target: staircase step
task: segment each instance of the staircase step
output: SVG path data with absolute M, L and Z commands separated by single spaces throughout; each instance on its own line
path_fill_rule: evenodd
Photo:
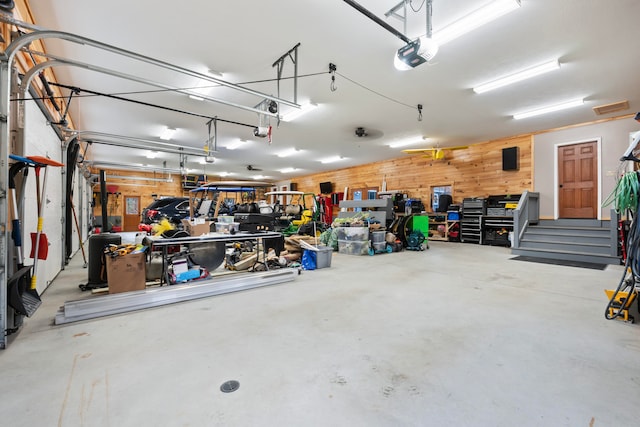
M 528 229 L 522 240 L 527 241 L 549 242 L 556 243 L 572 243 L 577 244 L 581 243 L 588 244 L 600 244 L 610 246 L 610 234 L 596 236 L 582 235 L 578 235 L 567 233 L 530 233 Z
M 594 263 L 618 265 L 620 264 L 620 257 L 607 256 L 603 255 L 597 255 L 586 253 L 561 251 L 546 249 L 522 248 L 512 248 L 511 253 L 515 255 L 524 255 L 542 258 L 559 259 Z
M 562 219 L 552 220 L 546 219 L 548 220 L 539 220 L 537 225 L 541 225 L 545 226 L 549 225 L 565 227 L 583 226 L 586 227 L 596 227 L 609 228 L 610 224 L 610 220 L 579 219 Z
M 527 228 L 527 233 L 536 234 L 547 234 L 569 236 L 575 235 L 578 236 L 601 236 L 609 238 L 611 230 L 607 228 L 583 227 L 572 227 L 550 226 L 531 226 Z
M 546 241 L 532 240 L 527 237 L 520 240 L 520 247 L 526 249 L 534 249 L 559 251 L 576 252 L 588 254 L 595 254 L 608 256 L 611 252 L 611 247 L 608 243 L 584 243 L 555 241 Z

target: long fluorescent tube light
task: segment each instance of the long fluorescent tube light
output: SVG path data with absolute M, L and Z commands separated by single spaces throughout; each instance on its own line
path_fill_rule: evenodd
M 294 172 L 298 169 L 291 167 L 289 168 L 285 168 L 278 171 L 281 173 L 286 174 Z
M 339 156 L 334 156 L 319 160 L 322 163 L 331 163 L 339 161 L 344 159 L 343 157 Z
M 244 145 L 248 142 L 240 139 L 226 144 L 225 147 L 226 149 L 230 150 L 234 150 L 244 146 Z
M 556 59 L 551 61 L 535 66 L 513 74 L 504 77 L 487 83 L 485 83 L 473 88 L 473 91 L 479 94 L 511 84 L 531 78 L 560 68 L 560 62 Z
M 387 145 L 392 148 L 397 148 L 412 145 L 417 143 L 421 143 L 425 142 L 426 138 L 420 135 L 402 139 L 391 142 Z
M 580 98 L 582 99 L 577 99 L 566 102 L 545 107 L 520 113 L 513 114 L 513 119 L 517 120 L 527 118 L 544 114 L 558 111 L 575 107 L 579 106 L 584 104 L 584 99 Z
M 178 129 L 166 127 L 162 132 L 160 136 L 160 139 L 165 140 L 170 140 L 176 132 L 177 130 Z
M 440 46 L 456 38 L 519 8 L 521 5 L 519 0 L 497 0 L 476 10 L 463 17 L 449 25 L 433 32 L 433 40 Z
M 277 154 L 278 157 L 286 157 L 297 154 L 299 151 L 298 149 L 294 148 L 290 148 L 285 150 L 284 150 Z
M 183 172 L 180 169 L 166 168 L 159 166 L 147 166 L 139 164 L 132 164 L 112 162 L 98 161 L 91 161 L 87 163 L 92 167 L 98 169 L 126 170 L 137 170 L 144 171 L 170 173 L 179 173 Z
M 289 122 L 298 118 L 303 115 L 308 113 L 308 112 L 312 111 L 318 107 L 318 104 L 313 103 L 309 102 L 310 103 L 302 104 L 300 108 L 291 111 L 287 113 L 282 115 L 281 120 L 287 122 Z

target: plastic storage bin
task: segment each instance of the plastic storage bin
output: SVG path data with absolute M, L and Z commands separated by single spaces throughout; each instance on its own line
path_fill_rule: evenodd
M 381 231 L 372 231 L 371 234 L 371 240 L 374 244 L 374 248 L 376 243 L 385 243 L 386 234 L 387 232 L 383 230 Z
M 341 240 L 350 241 L 364 241 L 369 239 L 369 227 L 338 227 L 336 230 L 336 234 L 339 241 Z
M 387 245 L 386 241 L 381 241 L 383 242 L 372 242 L 373 250 L 377 253 L 385 252 L 386 250 L 386 245 Z
M 342 254 L 357 255 L 369 255 L 369 250 L 370 244 L 369 240 L 364 241 L 348 240 L 338 240 L 338 252 Z
M 215 224 L 215 228 L 216 232 L 221 233 L 229 234 L 230 233 L 234 233 L 238 231 L 239 225 L 241 223 L 235 222 L 226 223 L 224 222 L 216 222 Z
M 232 215 L 221 215 L 217 217 L 217 222 L 222 223 L 233 223 L 234 221 L 234 216 Z
M 332 254 L 333 250 L 331 247 L 323 246 L 318 246 L 317 256 L 316 263 L 316 267 L 317 269 L 330 267 L 331 265 Z

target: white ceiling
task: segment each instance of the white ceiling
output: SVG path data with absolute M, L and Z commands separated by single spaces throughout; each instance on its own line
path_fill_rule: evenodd
M 468 144 L 599 119 L 591 107 L 627 99 L 631 108 L 608 116 L 633 113 L 640 108 L 638 77 L 640 57 L 637 53 L 639 0 L 522 0 L 521 8 L 442 46 L 433 61 L 409 71 L 396 71 L 391 58 L 404 42 L 340 0 L 214 1 L 184 0 L 180 2 L 137 1 L 31 0 L 31 8 L 37 25 L 86 37 L 199 72 L 213 69 L 223 73 L 223 79 L 271 95 L 277 94 L 275 61 L 298 42 L 298 102 L 317 102 L 319 108 L 290 123 L 273 124 L 273 142 L 254 138 L 252 127 L 218 122 L 218 150 L 214 164 L 201 165 L 195 156 L 188 157 L 186 167 L 200 173 L 232 172 L 231 179 L 251 178 L 258 174 L 273 181 L 402 156 L 401 148 L 389 148 L 388 142 L 417 135 L 431 139 L 407 148 Z M 81 92 L 71 103 L 71 115 L 78 129 L 156 140 L 164 125 L 178 129 L 172 143 L 200 149 L 206 144 L 208 119 Z M 74 67 L 61 66 L 54 69 L 59 82 L 95 92 L 107 93 L 175 109 L 256 126 L 258 114 L 216 103 L 193 100 L 185 95 Z M 51 39 L 46 41 L 47 52 L 177 87 L 189 88 L 202 81 L 90 47 Z M 470 89 L 476 85 L 555 58 L 560 59 L 562 69 L 479 96 Z M 128 163 L 180 165 L 177 154 L 162 153 L 154 160 L 146 159 L 144 151 L 93 144 L 88 153 L 96 159 Z M 433 32 L 488 2 L 483 0 L 433 0 Z M 512 120 L 513 113 L 583 97 L 584 106 L 535 118 Z M 209 95 L 253 107 L 263 99 L 226 88 L 210 88 Z M 360 4 L 380 18 L 400 0 L 359 0 Z M 425 9 L 408 15 L 410 39 L 425 33 Z M 280 97 L 292 101 L 293 80 L 281 80 Z M 329 62 L 337 65 L 336 91 L 330 91 Z M 323 164 L 317 160 L 334 155 L 345 157 L 339 163 Z M 224 146 L 240 139 L 248 140 L 241 149 L 229 150 Z M 283 159 L 276 154 L 294 146 L 299 152 Z M 284 77 L 293 76 L 292 61 L 285 61 Z M 370 136 L 357 138 L 355 128 L 364 127 Z M 387 21 L 402 32 L 401 21 L 391 18 Z M 418 122 L 417 103 L 423 105 L 423 120 Z M 285 175 L 278 170 L 291 166 L 298 170 Z M 260 173 L 247 171 L 247 164 L 261 169 Z M 414 8 L 423 0 L 413 0 Z

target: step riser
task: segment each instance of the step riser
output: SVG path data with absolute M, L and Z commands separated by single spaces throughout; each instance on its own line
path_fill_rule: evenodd
M 559 220 L 539 220 L 538 224 L 542 226 L 548 225 L 553 226 L 565 226 L 570 227 L 574 226 L 581 227 L 594 227 L 609 228 L 611 222 L 607 220 L 592 220 L 584 219 L 586 220 L 574 219 L 561 219 Z
M 575 229 L 556 227 L 557 228 L 547 227 L 529 227 L 526 232 L 526 234 L 539 235 L 552 235 L 573 236 L 594 237 L 598 237 L 609 238 L 610 234 L 610 230 L 606 229 Z
M 561 235 L 530 233 L 527 232 L 522 240 L 525 241 L 548 242 L 553 243 L 563 243 L 567 244 L 576 243 L 594 244 L 605 245 L 610 245 L 610 241 L 609 236 L 587 236 L 565 235 Z
M 577 245 L 563 244 L 556 244 L 544 242 L 521 241 L 520 247 L 524 249 L 532 249 L 549 250 L 563 252 L 576 252 L 600 255 L 609 256 L 611 249 L 609 246 L 602 247 L 600 246 L 587 246 L 576 244 Z

